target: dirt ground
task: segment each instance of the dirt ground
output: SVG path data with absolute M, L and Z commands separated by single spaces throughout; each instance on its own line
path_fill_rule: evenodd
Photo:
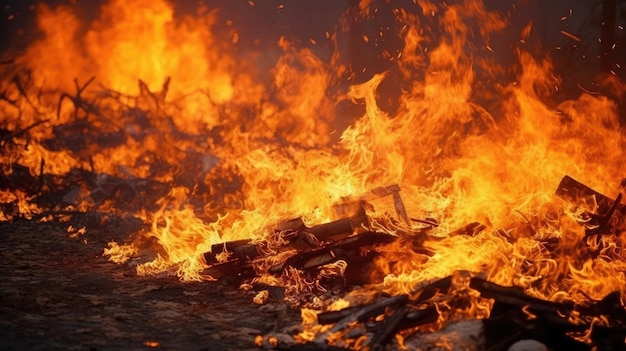
M 255 292 L 246 292 L 235 287 L 213 282 L 193 283 L 181 283 L 177 277 L 137 277 L 132 266 L 115 264 L 102 257 L 103 249 L 110 240 L 122 240 L 126 235 L 115 222 L 98 229 L 91 228 L 79 238 L 70 238 L 67 232 L 68 223 L 35 223 L 23 220 L 0 223 L 0 350 L 179 350 L 259 350 L 254 344 L 255 336 L 299 324 L 299 311 L 289 308 L 279 300 L 259 306 L 251 302 Z

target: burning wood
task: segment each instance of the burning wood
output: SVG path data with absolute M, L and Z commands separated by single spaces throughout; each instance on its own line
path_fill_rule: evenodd
M 375 247 L 398 240 L 398 236 L 386 233 L 370 231 L 368 218 L 363 202 L 358 212 L 350 217 L 310 227 L 306 226 L 302 220 L 298 218 L 281 223 L 274 228 L 274 236 L 268 241 L 254 243 L 250 240 L 244 240 L 221 243 L 212 246 L 212 251 L 204 254 L 204 258 L 209 266 L 203 273 L 219 278 L 236 276 L 242 278 L 251 278 L 255 265 L 265 267 L 259 274 L 265 273 L 279 274 L 289 268 L 308 271 L 342 260 L 347 261 L 351 271 L 341 273 L 352 282 L 368 281 L 367 277 L 351 269 L 354 266 L 358 267 L 378 256 Z M 271 261 L 278 256 L 282 256 L 279 261 L 263 265 L 263 261 Z M 399 205 L 402 209 L 401 199 L 394 199 Z M 390 194 L 385 193 L 378 196 L 385 196 Z
M 355 231 L 361 232 L 367 224 L 367 216 L 362 208 L 355 216 L 311 227 L 307 227 L 300 218 L 295 219 L 279 224 L 274 230 L 278 238 L 274 238 L 279 244 L 281 251 L 285 251 L 291 249 L 302 249 L 306 247 L 319 247 L 326 243 L 330 243 L 334 241 L 346 238 L 355 233 Z M 212 250 L 204 255 L 206 262 L 210 264 L 220 262 L 219 256 L 226 254 L 233 259 L 249 261 L 261 255 L 268 250 L 269 242 L 263 242 L 256 244 L 252 244 L 252 240 L 240 240 L 237 241 L 221 243 L 212 245 Z
M 448 322 L 456 320 L 455 315 L 482 319 L 485 336 L 485 348 L 489 350 L 507 349 L 522 340 L 533 339 L 552 349 L 558 349 L 565 345 L 572 350 L 590 350 L 597 347 L 608 350 L 617 350 L 623 347 L 623 336 L 626 332 L 626 310 L 619 300 L 620 292 L 616 291 L 607 295 L 600 301 L 589 300 L 576 303 L 570 301 L 558 302 L 546 300 L 529 295 L 519 287 L 507 287 L 492 283 L 476 274 L 459 272 L 413 290 L 410 294 L 375 298 L 368 304 L 348 307 L 340 310 L 319 313 L 315 321 L 320 325 L 333 325 L 312 339 L 312 343 L 321 349 L 330 345 L 373 349 L 384 349 L 387 344 L 413 335 L 444 327 Z M 590 214 L 602 214 L 606 221 L 616 213 L 621 217 L 624 206 L 620 203 L 621 195 L 614 201 L 566 176 L 557 189 L 558 196 L 587 206 L 591 200 Z M 482 225 L 473 223 L 449 235 L 475 235 L 486 228 Z M 305 266 L 307 261 L 292 260 L 289 264 Z M 601 227 L 603 234 L 607 227 Z
M 41 32 L 17 59 L 0 60 L 0 221 L 66 222 L 72 239 L 94 227 L 122 225 L 133 228 L 131 236 L 106 238 L 100 255 L 143 276 L 175 276 L 182 281 L 230 287 L 235 283 L 261 308 L 277 300 L 303 309 L 300 333 L 272 327 L 273 337 L 258 340 L 261 346 L 278 347 L 307 342 L 310 347 L 387 348 L 419 348 L 413 342 L 426 332 L 440 332 L 465 322 L 482 325 L 488 349 L 501 349 L 522 338 L 533 338 L 550 347 L 618 349 L 623 346 L 625 286 L 626 209 L 621 194 L 612 199 L 566 175 L 555 193 L 570 203 L 554 202 L 554 185 L 564 173 L 587 178 L 590 184 L 616 184 L 626 173 L 623 110 L 624 85 L 615 66 L 603 67 L 611 76 L 592 83 L 611 94 L 581 93 L 576 85 L 562 86 L 550 63 L 562 62 L 532 51 L 533 26 L 509 29 L 509 16 L 477 1 L 429 2 L 359 1 L 340 9 L 325 9 L 323 18 L 338 18 L 329 28 L 316 28 L 306 39 L 266 35 L 264 27 L 245 28 L 246 14 L 226 0 L 219 11 L 203 4 L 194 15 L 168 0 L 138 1 L 106 0 L 89 23 L 80 21 L 79 5 L 52 7 L 42 4 L 36 12 Z M 492 36 L 510 32 L 522 33 L 511 56 Z M 276 12 L 310 14 L 309 7 L 297 3 L 276 6 Z M 560 33 L 578 44 L 590 41 L 568 30 Z M 269 6 L 247 2 L 254 11 L 274 11 Z M 438 334 L 431 334 L 439 344 L 454 343 Z M 259 52 L 267 40 L 269 56 Z M 149 337 L 144 345 L 161 345 Z M 271 28 L 291 28 L 286 22 Z
M 556 194 L 562 198 L 571 202 L 584 209 L 585 211 L 583 219 L 587 235 L 613 233 L 619 236 L 622 231 L 626 230 L 626 205 L 621 203 L 622 196 L 621 192 L 614 201 L 606 196 L 592 189 L 568 176 L 565 176 L 561 181 L 557 189 Z
M 274 235 L 268 240 L 255 243 L 251 240 L 242 240 L 213 244 L 211 251 L 204 254 L 205 262 L 210 266 L 202 273 L 218 279 L 235 276 L 241 279 L 253 277 L 254 265 L 265 267 L 258 274 L 266 273 L 279 274 L 288 268 L 309 271 L 337 261 L 348 261 L 349 272 L 341 272 L 350 283 L 371 282 L 366 270 L 358 267 L 367 264 L 380 255 L 376 252 L 376 247 L 400 240 L 407 240 L 417 247 L 424 239 L 424 230 L 407 228 L 403 230 L 398 227 L 395 234 L 373 231 L 365 208 L 372 207 L 368 202 L 391 195 L 396 216 L 406 225 L 410 222 L 402 199 L 399 194 L 400 190 L 399 185 L 395 184 L 390 186 L 377 188 L 358 200 L 344 198 L 342 204 L 334 206 L 336 213 L 343 214 L 349 208 L 357 208 L 357 212 L 349 217 L 322 224 L 309 227 L 299 218 L 280 223 L 273 228 Z M 438 224 L 432 220 L 419 222 L 432 228 Z M 281 255 L 278 261 L 268 265 L 260 263 L 271 260 Z M 388 220 L 380 218 L 376 221 L 383 223 Z
M 476 276 L 466 279 L 467 284 L 455 287 L 453 275 L 409 293 L 375 299 L 370 304 L 319 314 L 317 318 L 318 325 L 333 324 L 331 328 L 316 336 L 312 343 L 318 347 L 336 343 L 340 339 L 347 345 L 358 339 L 361 346 L 380 349 L 401 339 L 429 330 L 439 329 L 453 320 L 458 312 L 483 321 L 487 348 L 497 348 L 507 346 L 523 338 L 533 338 L 553 348 L 563 343 L 582 350 L 599 345 L 608 349 L 619 347 L 623 341 L 618 336 L 625 332 L 626 318 L 616 292 L 595 303 L 554 302 L 533 297 L 517 288 L 501 286 Z M 383 257 L 382 252 L 393 245 L 403 246 L 403 254 L 434 256 L 435 252 L 428 248 L 428 244 L 460 236 L 473 237 L 483 235 L 490 229 L 481 223 L 473 222 L 442 237 L 429 234 L 440 225 L 435 219 L 417 220 L 409 217 L 397 184 L 375 189 L 358 198 L 346 197 L 334 208 L 337 215 L 357 210 L 352 216 L 308 227 L 300 217 L 273 226 L 271 235 L 265 240 L 244 239 L 211 244 L 211 251 L 203 253 L 205 264 L 204 275 L 239 283 L 253 280 L 264 274 L 279 276 L 293 270 L 309 276 L 319 285 L 327 266 L 342 262 L 338 272 L 349 291 L 349 285 L 376 282 L 371 278 L 374 261 Z M 131 176 L 119 177 L 98 173 L 93 165 L 90 171 L 75 168 L 63 175 L 45 174 L 43 160 L 37 176 L 18 163 L 12 165 L 12 173 L 2 178 L 2 188 L 23 191 L 40 207 L 50 209 L 27 215 L 37 222 L 47 218 L 99 214 L 98 210 L 110 202 L 117 204 L 116 210 L 134 214 L 141 209 L 155 209 L 154 203 L 158 197 L 165 197 L 171 183 Z M 621 195 L 613 200 L 567 176 L 558 185 L 556 194 L 584 209 L 583 218 L 587 236 L 598 234 L 619 236 L 623 229 L 626 207 L 621 202 Z M 85 119 L 57 126 L 53 130 L 55 138 L 42 143 L 47 149 L 56 151 L 67 150 L 78 153 L 91 144 L 103 149 L 118 147 L 131 136 L 120 130 L 102 134 L 94 124 Z M 369 202 L 391 197 L 394 216 L 371 218 L 366 212 L 373 207 Z M 13 133 L 5 133 L 2 144 L 7 145 L 45 122 L 39 122 Z M 16 202 L 9 208 L 10 203 L 4 203 L 3 215 L 13 219 L 26 215 Z M 265 292 L 255 300 L 262 304 L 278 286 L 256 284 L 255 289 Z M 492 307 L 470 312 L 467 307 L 476 303 L 477 299 Z M 584 343 L 570 337 L 571 333 L 583 334 L 589 330 Z M 86 108 L 80 97 L 72 99 L 78 109 Z M 177 182 L 195 184 L 195 180 L 178 178 Z M 501 328 L 507 328 L 507 337 L 500 338 Z M 195 159 L 196 153 L 186 153 L 190 159 Z M 512 244 L 516 240 L 506 235 L 507 241 Z M 510 322 L 502 326 L 502 318 Z M 550 330 L 539 334 L 537 330 Z
M 486 335 L 485 350 L 498 350 L 507 349 L 520 340 L 531 339 L 537 340 L 551 349 L 561 349 L 564 345 L 573 350 L 591 350 L 598 346 L 603 350 L 620 350 L 623 346 L 623 336 L 626 332 L 626 311 L 615 299 L 618 293 L 607 295 L 603 300 L 582 305 L 554 302 L 538 299 L 526 294 L 520 288 L 499 286 L 473 274 L 468 283 L 455 286 L 454 281 L 468 274 L 467 272 L 458 272 L 453 275 L 425 286 L 409 295 L 376 298 L 371 304 L 349 307 L 342 310 L 321 313 L 317 315 L 317 321 L 320 325 L 333 324 L 331 328 L 317 336 L 313 342 L 319 349 L 324 349 L 328 343 L 337 344 L 338 335 L 350 335 L 350 340 L 343 340 L 349 344 L 358 340 L 359 345 L 373 350 L 385 348 L 396 334 L 404 337 L 429 330 L 436 323 L 449 323 L 448 319 L 441 318 L 446 307 L 457 305 L 459 301 L 477 295 L 481 298 L 492 301 L 493 307 L 489 316 L 482 320 Z M 586 343 L 577 340 L 574 334 L 582 336 L 585 331 L 590 332 L 586 336 Z M 437 298 L 432 297 L 430 291 L 438 291 Z M 356 334 L 344 330 L 348 328 L 355 330 Z M 504 328 L 510 328 L 506 332 L 502 332 Z

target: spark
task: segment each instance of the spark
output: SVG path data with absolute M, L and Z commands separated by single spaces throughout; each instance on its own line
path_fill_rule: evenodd
M 563 30 L 561 30 L 560 33 L 578 42 L 581 42 L 581 39 L 578 37 L 570 33 Z

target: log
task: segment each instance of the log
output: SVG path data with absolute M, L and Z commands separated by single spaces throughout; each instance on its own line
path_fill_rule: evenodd
M 256 272 L 251 264 L 236 259 L 229 261 L 215 264 L 210 266 L 202 271 L 200 275 L 209 276 L 217 280 L 222 280 L 224 279 L 239 282 L 244 279 L 252 278 L 256 276 Z
M 364 206 L 360 206 L 357 212 L 353 215 L 349 217 L 310 227 L 306 227 L 302 221 L 300 227 L 297 228 L 296 232 L 304 232 L 312 234 L 320 240 L 325 241 L 336 241 L 340 239 L 343 239 L 357 232 L 362 231 L 364 227 L 369 227 L 369 219 L 365 212 Z
M 437 293 L 446 293 L 450 288 L 452 284 L 452 276 L 449 276 L 439 279 L 424 286 L 420 286 L 419 284 L 413 288 L 414 293 L 420 293 L 415 300 L 414 298 L 414 303 L 420 303 L 433 297 Z
M 322 224 L 310 227 L 307 227 L 300 218 L 292 219 L 284 222 L 276 226 L 275 231 L 290 243 L 283 247 L 283 250 L 296 249 L 300 251 L 313 247 L 319 247 L 322 242 L 332 242 L 347 238 L 368 225 L 368 218 L 363 209 L 353 216 Z M 243 240 L 230 241 L 212 245 L 210 252 L 204 253 L 205 261 L 210 265 L 218 262 L 216 255 L 225 251 L 233 253 L 231 258 L 249 261 L 262 255 L 265 250 L 267 244 L 263 242 L 254 244 L 252 240 L 243 239 Z
M 495 300 L 489 319 L 483 320 L 486 351 L 505 350 L 518 341 L 527 339 L 540 341 L 551 349 L 565 349 L 579 351 L 596 350 L 624 350 L 626 345 L 623 338 L 626 333 L 626 311 L 622 305 L 619 292 L 614 292 L 598 302 L 580 305 L 569 302 L 556 302 L 539 299 L 525 294 L 520 288 L 500 286 L 478 277 L 471 277 L 469 287 L 480 292 L 482 297 Z M 365 344 L 369 350 L 382 350 L 394 334 L 407 329 L 438 321 L 439 315 L 436 304 L 427 300 L 438 292 L 446 293 L 452 285 L 452 275 L 413 290 L 420 293 L 417 298 L 406 295 L 380 298 L 366 305 L 348 307 L 340 311 L 331 311 L 318 314 L 317 319 L 319 324 L 335 324 L 332 328 L 316 337 L 313 344 L 323 348 L 331 335 L 336 335 L 357 323 L 364 323 L 371 337 Z M 590 345 L 572 338 L 572 333 L 580 335 L 587 332 L 590 337 Z M 374 322 L 370 318 L 386 313 L 385 318 L 380 322 Z M 597 320 L 605 320 L 608 325 L 594 325 Z M 578 324 L 569 320 L 572 315 L 577 316 Z
M 562 179 L 557 188 L 556 195 L 563 199 L 578 205 L 583 206 L 590 211 L 595 211 L 596 214 L 603 214 L 608 212 L 613 206 L 616 201 L 600 193 L 572 178 L 566 175 Z M 626 206 L 620 202 L 617 203 L 616 211 L 623 215 L 626 214 Z
M 401 320 L 399 329 L 403 330 L 417 326 L 435 322 L 439 318 L 439 314 L 435 306 L 429 306 L 428 308 L 409 310 L 407 312 Z M 328 311 L 320 313 L 317 316 L 318 323 L 323 325 L 335 323 L 348 316 L 353 314 L 364 306 L 351 306 L 338 311 Z
M 621 325 L 626 326 L 626 307 L 622 305 L 620 293 L 619 290 L 611 293 L 606 296 L 601 300 L 592 305 L 589 310 L 583 310 L 584 313 L 593 315 L 594 314 L 600 315 L 598 314 L 606 315 L 609 319 L 613 321 L 617 321 Z
M 385 187 L 379 187 L 372 190 L 357 200 L 349 198 L 344 198 L 344 202 L 334 206 L 335 213 L 341 216 L 352 211 L 356 206 L 362 207 L 361 202 L 364 201 L 370 201 L 388 196 L 391 196 L 393 201 L 395 211 L 398 218 L 408 225 L 410 224 L 410 219 L 407 213 L 404 203 L 400 194 L 400 186 L 397 184 L 392 184 Z
M 292 267 L 301 270 L 310 270 L 342 259 L 359 267 L 367 264 L 377 253 L 369 249 L 375 246 L 390 243 L 398 238 L 385 233 L 365 232 L 321 247 L 300 251 L 282 262 L 271 267 L 268 272 L 272 274 L 278 274 L 288 267 Z M 235 279 L 242 279 L 254 277 L 255 273 L 251 263 L 250 255 L 257 254 L 260 258 L 259 246 L 247 244 L 247 240 L 239 240 L 218 245 L 231 249 L 232 254 L 226 262 L 217 263 L 216 253 L 205 253 L 204 257 L 209 267 L 202 272 L 206 275 L 210 275 L 218 280 L 229 276 Z M 359 276 L 356 272 L 346 270 L 345 276 Z M 358 279 L 359 283 L 364 279 Z
M 485 324 L 485 333 L 488 338 L 492 335 L 487 344 L 495 348 L 514 341 L 508 338 L 502 338 L 503 334 L 519 333 L 521 338 L 537 339 L 552 349 L 585 350 L 599 349 L 604 350 L 623 350 L 626 345 L 623 340 L 626 333 L 626 309 L 621 304 L 619 292 L 611 293 L 601 300 L 591 305 L 578 305 L 568 302 L 556 302 L 543 300 L 526 295 L 522 290 L 516 287 L 506 287 L 491 283 L 483 279 L 473 277 L 470 281 L 470 287 L 479 291 L 483 297 L 495 299 L 489 320 Z M 591 328 L 591 335 L 592 346 L 579 342 L 570 337 L 570 333 L 583 333 Z M 572 323 L 568 318 L 574 314 L 583 322 L 579 324 Z M 593 325 L 594 321 L 605 319 L 609 325 L 602 326 Z M 534 317 L 529 318 L 527 312 L 533 313 Z M 502 328 L 509 328 L 509 332 L 503 332 Z M 518 325 L 516 329 L 512 324 Z
M 522 340 L 536 340 L 547 346 L 552 350 L 591 351 L 591 346 L 573 339 L 567 335 L 567 331 L 555 326 L 544 320 L 542 316 L 531 320 L 519 309 L 517 309 L 513 306 L 504 304 L 504 306 L 498 307 L 498 301 L 493 307 L 508 310 L 507 312 L 497 316 L 492 315 L 490 318 L 483 321 L 483 327 L 485 338 L 485 350 L 490 351 L 497 351 L 510 349 L 512 345 Z
M 317 315 L 317 319 L 318 323 L 323 325 L 335 323 L 344 318 L 355 313 L 358 310 L 364 306 L 352 306 L 336 311 L 330 311 L 322 312 Z
M 399 329 L 402 330 L 412 328 L 418 326 L 432 323 L 436 322 L 439 318 L 439 312 L 435 306 L 429 306 L 429 307 L 422 309 L 413 310 L 407 313 L 400 323 Z
M 212 245 L 211 252 L 204 253 L 205 262 L 210 265 L 218 263 L 217 255 L 223 252 L 228 252 L 233 253 L 228 260 L 234 260 L 249 261 L 261 255 L 262 250 L 261 248 L 261 244 L 251 244 L 252 241 L 247 239 L 232 241 Z
M 407 314 L 408 310 L 406 306 L 402 305 L 395 309 L 393 313 L 382 322 L 377 328 L 378 329 L 374 335 L 369 342 L 369 346 L 370 350 L 383 350 L 385 346 L 393 336 L 397 330 L 400 324 Z
M 556 195 L 585 209 L 590 220 L 585 223 L 586 229 L 586 235 L 614 233 L 618 236 L 626 227 L 626 206 L 621 202 L 623 194 L 619 194 L 615 200 L 608 197 L 577 181 L 569 176 L 565 176 L 561 181 L 556 191 Z
M 298 230 L 300 231 L 312 234 L 321 240 L 332 240 L 337 237 L 342 237 L 352 234 L 356 228 L 360 227 L 361 223 L 365 222 L 366 217 L 357 217 L 355 218 L 346 218 L 331 222 L 314 226 L 309 228 L 304 226 Z
M 362 322 L 370 318 L 383 313 L 387 307 L 391 307 L 392 308 L 404 304 L 408 301 L 408 295 L 397 295 L 399 296 L 381 298 L 370 304 L 357 309 L 353 313 L 346 316 L 337 322 L 332 328 L 316 337 L 314 343 L 318 345 L 325 345 L 328 337 L 332 334 L 342 331 L 354 322 Z
M 475 277 L 471 277 L 469 286 L 474 289 L 480 292 L 482 297 L 495 299 L 497 301 L 519 307 L 521 308 L 527 306 L 530 311 L 537 312 L 546 312 L 554 314 L 568 314 L 572 312 L 575 307 L 573 303 L 548 301 L 536 298 L 525 294 L 521 288 L 515 287 L 507 287 L 498 285 L 481 278 Z
M 338 260 L 343 259 L 349 262 L 354 259 L 359 259 L 363 253 L 367 254 L 367 248 L 378 245 L 390 243 L 396 240 L 398 237 L 383 233 L 373 232 L 364 232 L 316 249 L 299 252 L 282 263 L 275 266 L 270 269 L 270 273 L 277 273 L 289 266 L 300 269 L 309 269 L 321 266 Z

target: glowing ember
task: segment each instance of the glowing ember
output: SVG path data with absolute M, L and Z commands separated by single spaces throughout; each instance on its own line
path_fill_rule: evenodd
M 588 236 L 583 225 L 597 208 L 583 208 L 581 199 L 564 202 L 553 196 L 563 176 L 568 175 L 611 197 L 617 195 L 626 170 L 626 132 L 619 119 L 618 100 L 585 92 L 571 99 L 563 99 L 550 57 L 531 52 L 532 24 L 525 27 L 512 51 L 517 61 L 509 67 L 499 63 L 491 37 L 504 30 L 509 19 L 474 0 L 444 5 L 423 1 L 400 8 L 378 8 L 374 2 L 363 0 L 343 17 L 334 33 L 326 33 L 326 44 L 336 50 L 326 58 L 317 50 L 323 40 L 281 37 L 264 57 L 261 50 L 245 48 L 232 20 L 225 31 L 216 25 L 225 21 L 218 10 L 201 6 L 195 15 L 180 15 L 166 0 L 134 1 L 108 0 L 93 23 L 82 23 L 72 7 L 39 5 L 37 21 L 42 34 L 16 62 L 2 66 L 0 111 L 3 115 L 2 128 L 17 131 L 35 125 L 27 134 L 16 134 L 0 144 L 4 176 L 8 179 L 18 166 L 26 168 L 32 177 L 67 176 L 81 169 L 99 173 L 97 180 L 77 183 L 63 210 L 94 211 L 141 218 L 145 227 L 125 243 L 111 242 L 103 253 L 118 264 L 139 257 L 138 275 L 176 273 L 183 281 L 215 279 L 203 273 L 207 266 L 204 254 L 218 244 L 239 240 L 266 244 L 263 259 L 254 261 L 255 283 L 285 286 L 289 296 L 325 290 L 317 280 L 311 282 L 303 272 L 289 266 L 277 274 L 267 274 L 269 269 L 295 253 L 279 250 L 288 233 L 275 230 L 287 220 L 300 217 L 305 228 L 343 218 L 336 211 L 338 205 L 371 197 L 372 190 L 398 184 L 408 217 L 397 215 L 397 204 L 371 201 L 367 210 L 371 229 L 397 236 L 401 230 L 415 231 L 435 219 L 422 248 L 432 256 L 409 249 L 399 241 L 380 247 L 371 275 L 383 277 L 382 282 L 353 292 L 329 307 L 323 302 L 313 307 L 335 309 L 370 300 L 382 291 L 394 296 L 414 293 L 417 284 L 470 270 L 499 285 L 523 287 L 528 294 L 545 300 L 580 302 L 600 299 L 617 290 L 626 301 L 625 226 Z M 365 23 L 386 9 L 393 17 L 391 28 L 357 36 L 358 46 L 385 47 L 384 35 L 397 39 L 397 47 L 384 48 L 386 69 L 360 66 L 344 57 L 343 47 L 351 21 Z M 23 192 L 0 190 L 1 202 L 15 204 L 16 210 L 0 212 L 0 221 L 47 214 Z M 442 320 L 488 317 L 492 302 L 468 294 L 472 308 L 436 305 Z M 312 310 L 302 309 L 304 329 L 297 339 L 304 342 L 326 334 L 329 343 L 344 336 L 316 323 Z M 118 202 L 100 199 L 98 191 L 117 179 L 124 179 L 136 196 Z M 319 278 L 342 277 L 351 262 L 340 260 L 321 266 Z M 601 83 L 616 96 L 624 96 L 624 83 L 609 77 Z M 474 235 L 450 235 L 455 231 L 477 221 L 484 227 Z M 270 294 L 265 290 L 254 297 L 254 303 L 263 304 Z M 78 237 L 90 228 L 68 228 L 69 236 Z M 158 184 L 168 188 L 159 199 L 152 199 Z M 228 262 L 230 253 L 224 249 L 216 258 L 219 263 Z M 578 43 L 585 39 L 563 30 L 559 33 Z M 289 5 L 280 5 L 275 11 L 289 12 Z M 145 341 L 147 347 L 159 347 L 158 341 Z M 269 59 L 272 69 L 262 72 Z M 259 6 L 249 0 L 251 11 Z

